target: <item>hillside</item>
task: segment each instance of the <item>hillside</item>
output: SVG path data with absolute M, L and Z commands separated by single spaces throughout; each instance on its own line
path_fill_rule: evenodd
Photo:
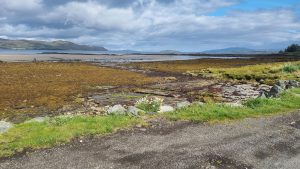
M 272 53 L 275 51 L 265 50 L 260 51 L 256 50 L 247 48 L 234 47 L 229 48 L 219 49 L 203 51 L 203 53 L 212 54 L 259 54 Z
M 76 43 L 65 41 L 44 41 L 24 40 L 14 40 L 4 39 L 0 39 L 0 49 L 14 49 L 33 50 L 74 50 L 99 51 L 106 51 L 108 50 L 103 47 L 93 46 L 74 44 Z

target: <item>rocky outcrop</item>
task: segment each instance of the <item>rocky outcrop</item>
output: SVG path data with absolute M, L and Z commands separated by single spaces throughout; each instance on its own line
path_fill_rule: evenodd
M 279 97 L 284 91 L 284 90 L 297 87 L 300 87 L 300 83 L 298 81 L 294 80 L 280 80 L 276 82 L 269 91 L 264 90 L 260 92 L 259 98 L 272 98 Z

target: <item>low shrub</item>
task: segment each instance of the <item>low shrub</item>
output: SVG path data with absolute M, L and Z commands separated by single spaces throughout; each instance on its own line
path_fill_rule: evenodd
M 136 107 L 147 112 L 158 112 L 163 102 L 163 99 L 156 97 L 151 97 L 145 96 L 147 97 L 144 97 L 137 101 L 135 105 Z

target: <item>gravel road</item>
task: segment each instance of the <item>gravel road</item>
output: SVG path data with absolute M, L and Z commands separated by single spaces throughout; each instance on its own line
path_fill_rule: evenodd
M 42 150 L 21 155 L 8 159 L 0 160 L 0 169 L 7 169 L 103 169 L 115 168 L 126 169 L 148 168 L 151 169 L 172 169 L 183 168 L 190 169 L 194 168 L 213 169 L 249 169 L 253 168 L 262 169 L 299 169 L 300 163 L 300 131 L 299 127 L 300 117 L 300 111 L 275 117 L 247 119 L 237 122 L 222 124 L 195 124 L 187 122 L 180 122 L 172 123 L 159 120 L 153 126 L 146 129 L 142 128 L 136 128 L 128 131 L 120 131 L 113 135 L 97 138 L 91 138 L 81 141 L 77 140 L 68 145 L 57 147 L 47 150 Z

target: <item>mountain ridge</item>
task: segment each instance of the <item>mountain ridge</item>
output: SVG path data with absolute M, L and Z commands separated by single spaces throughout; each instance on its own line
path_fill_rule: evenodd
M 81 45 L 68 41 L 59 40 L 55 41 L 47 41 L 27 40 L 23 39 L 19 40 L 13 40 L 0 38 L 0 49 L 14 49 L 33 50 L 76 50 L 95 51 L 107 51 L 107 49 L 103 47 L 97 46 Z

